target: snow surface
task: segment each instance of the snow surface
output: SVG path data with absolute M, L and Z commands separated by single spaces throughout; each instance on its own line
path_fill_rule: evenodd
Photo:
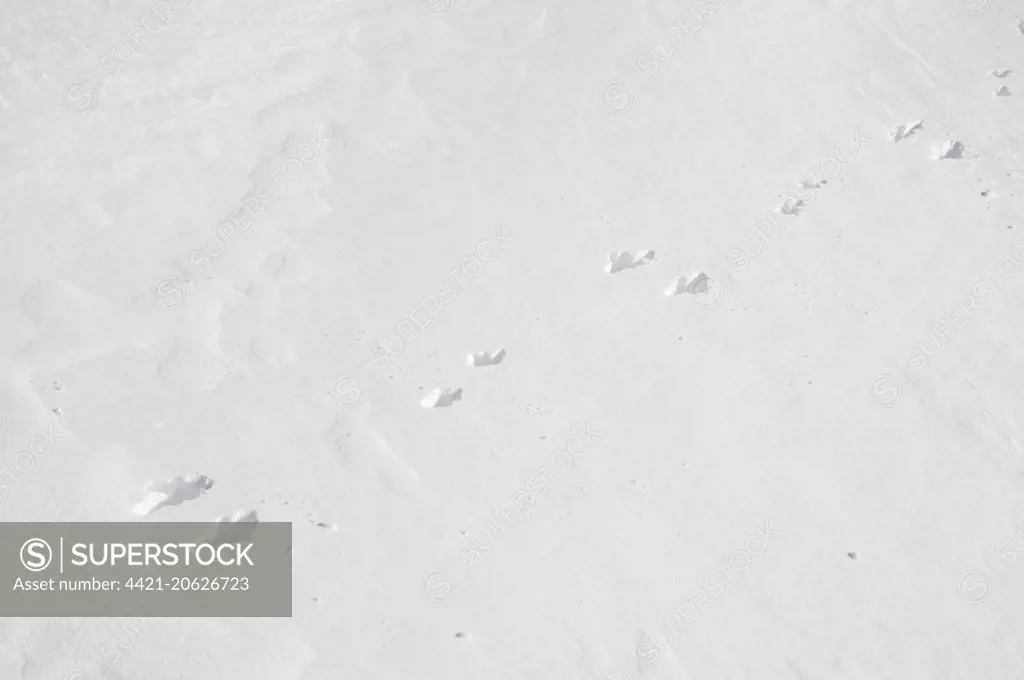
M 1024 139 L 1024 7 L 1019 0 L 683 0 L 607 1 L 359 0 L 6 0 L 0 7 L 0 477 L 0 520 L 206 521 L 233 514 L 294 523 L 294 616 L 289 619 L 3 619 L 0 623 L 0 676 L 3 680 L 672 679 L 914 680 L 1024 677 L 1024 415 L 1020 414 L 1024 236 L 1019 197 Z M 643 246 L 657 259 L 608 277 L 608 255 Z M 132 515 L 149 481 L 177 480 L 155 513 Z M 493 347 L 508 351 L 501 364 L 476 371 L 465 357 Z M 450 409 L 420 405 L 435 387 L 464 390 Z M 198 493 L 187 477 L 217 481 Z

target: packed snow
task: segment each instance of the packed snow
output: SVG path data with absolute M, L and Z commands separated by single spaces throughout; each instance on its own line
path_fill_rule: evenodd
M 294 525 L 292 618 L 0 618 L 0 677 L 4 680 L 465 680 L 526 678 L 560 680 L 811 680 L 1021 678 L 1024 670 L 1024 412 L 1022 215 L 1024 7 L 1019 0 L 785 0 L 607 1 L 358 0 L 9 0 L 0 7 L 0 521 L 218 521 L 233 533 L 270 520 Z

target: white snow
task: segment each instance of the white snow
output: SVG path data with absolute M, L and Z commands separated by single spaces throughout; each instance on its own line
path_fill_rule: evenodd
M 1024 416 L 1019 410 L 1024 382 L 1024 225 L 1020 222 L 1024 137 L 1018 66 L 1024 59 L 1024 7 L 1012 0 L 702 0 L 698 1 L 394 0 L 7 0 L 0 12 L 0 521 L 204 521 L 233 514 L 294 523 L 294 616 L 289 619 L 0 619 L 1 680 L 409 680 L 1003 679 L 1024 677 Z M 500 367 L 468 366 L 467 352 L 508 351 Z M 213 488 L 179 477 L 197 469 Z M 669 267 L 663 253 L 686 254 Z

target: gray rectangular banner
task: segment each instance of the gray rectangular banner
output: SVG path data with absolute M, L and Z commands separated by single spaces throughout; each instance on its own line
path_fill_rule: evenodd
M 286 522 L 214 522 L 192 523 L 117 522 L 0 522 L 0 617 L 292 617 L 292 525 Z

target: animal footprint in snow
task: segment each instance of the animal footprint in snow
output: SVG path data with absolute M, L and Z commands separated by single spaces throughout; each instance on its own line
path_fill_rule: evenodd
M 665 291 L 664 294 L 669 297 L 676 296 L 688 291 L 689 282 L 687 276 L 680 276 L 675 279 Z
M 1006 86 L 1001 86 L 995 90 L 994 93 L 997 96 L 1010 96 L 1010 89 Z
M 936 150 L 936 155 L 932 157 L 937 160 L 948 159 L 958 159 L 963 157 L 964 145 L 956 140 L 949 140 Z
M 992 71 L 992 75 L 998 78 L 1003 78 L 1007 77 L 1011 73 L 1010 69 L 996 69 Z
M 143 490 L 147 492 L 146 497 L 133 508 L 133 514 L 140 516 L 148 515 L 165 506 L 177 505 L 185 501 L 196 499 L 203 495 L 213 486 L 214 481 L 203 475 L 197 473 L 186 477 L 180 476 L 174 477 L 158 484 L 150 481 Z
M 890 130 L 890 136 L 893 142 L 898 142 L 903 139 L 909 138 L 918 130 L 923 128 L 923 120 L 918 120 L 902 125 L 897 125 L 894 129 Z
M 610 274 L 613 274 L 626 269 L 630 269 L 645 265 L 654 261 L 655 253 L 653 250 L 647 250 L 636 253 L 627 251 L 619 252 L 613 252 L 608 254 L 608 262 L 605 267 L 605 271 Z
M 801 199 L 787 198 L 778 206 L 778 213 L 785 215 L 799 215 L 807 204 Z
M 703 294 L 709 290 L 711 285 L 711 279 L 705 272 L 700 272 L 690 277 L 684 276 L 677 277 L 664 292 L 665 296 L 671 297 L 680 295 L 684 293 L 689 293 L 693 295 Z
M 259 520 L 257 510 L 239 511 L 230 516 L 224 516 L 214 520 L 216 524 L 211 535 L 203 537 L 205 541 L 212 543 L 240 542 L 250 536 Z
M 467 364 L 472 367 L 479 367 L 496 365 L 501 363 L 507 354 L 503 348 L 495 352 L 477 352 L 470 354 L 467 358 Z
M 449 407 L 456 401 L 461 400 L 462 388 L 435 388 L 420 401 L 421 405 L 425 408 L 438 408 Z

